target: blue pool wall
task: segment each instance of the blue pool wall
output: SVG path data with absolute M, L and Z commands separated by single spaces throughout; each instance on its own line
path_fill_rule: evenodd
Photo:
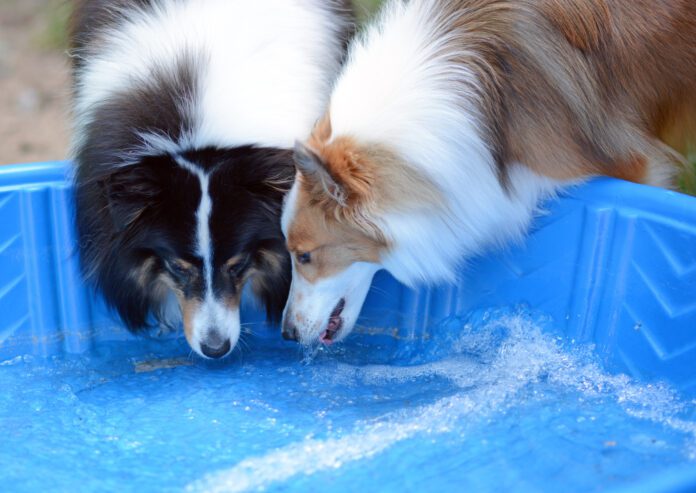
M 493 251 L 462 266 L 459 283 L 435 288 L 406 289 L 383 271 L 378 274 L 363 312 L 364 335 L 397 341 L 427 339 L 436 331 L 456 330 L 458 321 L 474 310 L 523 305 L 548 316 L 554 328 L 576 342 L 595 344 L 598 355 L 609 369 L 646 380 L 666 379 L 688 394 L 696 393 L 696 199 L 681 194 L 610 179 L 599 179 L 571 189 L 544 205 L 525 243 Z M 46 356 L 89 352 L 103 341 L 134 339 L 81 279 L 72 222 L 70 164 L 63 162 L 0 167 L 0 358 L 23 354 Z M 280 337 L 276 328 L 264 327 L 261 312 L 250 307 L 243 312 L 244 322 L 255 322 L 258 335 Z

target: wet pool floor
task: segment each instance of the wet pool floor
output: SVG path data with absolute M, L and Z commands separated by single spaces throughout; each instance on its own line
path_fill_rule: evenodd
M 577 492 L 600 491 L 634 484 L 673 467 L 696 467 L 696 404 L 663 384 L 640 383 L 602 371 L 589 349 L 542 332 L 526 314 L 499 315 L 481 324 L 463 327 L 458 335 L 421 344 L 416 351 L 393 351 L 356 339 L 345 346 L 308 355 L 274 338 L 246 338 L 245 347 L 224 364 L 209 364 L 191 357 L 183 341 L 102 344 L 91 357 L 62 357 L 48 360 L 21 356 L 0 363 L 0 423 L 3 435 L 0 450 L 0 476 L 18 492 L 73 491 L 378 491 Z

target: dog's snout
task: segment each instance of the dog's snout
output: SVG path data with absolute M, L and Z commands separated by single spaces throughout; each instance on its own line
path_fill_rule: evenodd
M 202 353 L 206 356 L 213 359 L 219 359 L 227 355 L 231 349 L 231 343 L 229 338 L 223 338 L 217 330 L 211 330 L 206 338 L 200 344 Z
M 282 331 L 282 336 L 284 340 L 291 341 L 295 341 L 295 342 L 299 341 L 299 334 L 298 330 L 296 326 L 290 322 L 286 320 L 283 324 Z

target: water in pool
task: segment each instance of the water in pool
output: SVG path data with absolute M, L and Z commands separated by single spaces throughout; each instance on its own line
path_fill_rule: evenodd
M 638 383 L 603 371 L 589 349 L 542 331 L 531 315 L 517 312 L 483 317 L 478 323 L 464 324 L 454 337 L 434 334 L 427 343 L 400 342 L 396 351 L 359 337 L 344 346 L 302 354 L 296 347 L 273 338 L 246 337 L 245 348 L 224 364 L 212 364 L 193 359 L 182 341 L 102 344 L 92 357 L 64 357 L 47 360 L 23 356 L 0 362 L 0 422 L 3 434 L 0 450 L 0 472 L 4 485 L 12 485 L 11 491 L 282 491 L 367 491 L 588 492 L 633 484 L 673 466 L 696 466 L 696 403 L 665 385 Z

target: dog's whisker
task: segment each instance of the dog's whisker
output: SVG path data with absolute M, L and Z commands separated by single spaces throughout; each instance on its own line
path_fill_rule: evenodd
M 373 285 L 372 287 L 371 285 L 369 292 L 372 293 L 372 292 L 377 293 L 387 299 L 392 300 L 398 301 L 399 297 L 397 296 L 392 292 L 390 292 L 382 288 Z

